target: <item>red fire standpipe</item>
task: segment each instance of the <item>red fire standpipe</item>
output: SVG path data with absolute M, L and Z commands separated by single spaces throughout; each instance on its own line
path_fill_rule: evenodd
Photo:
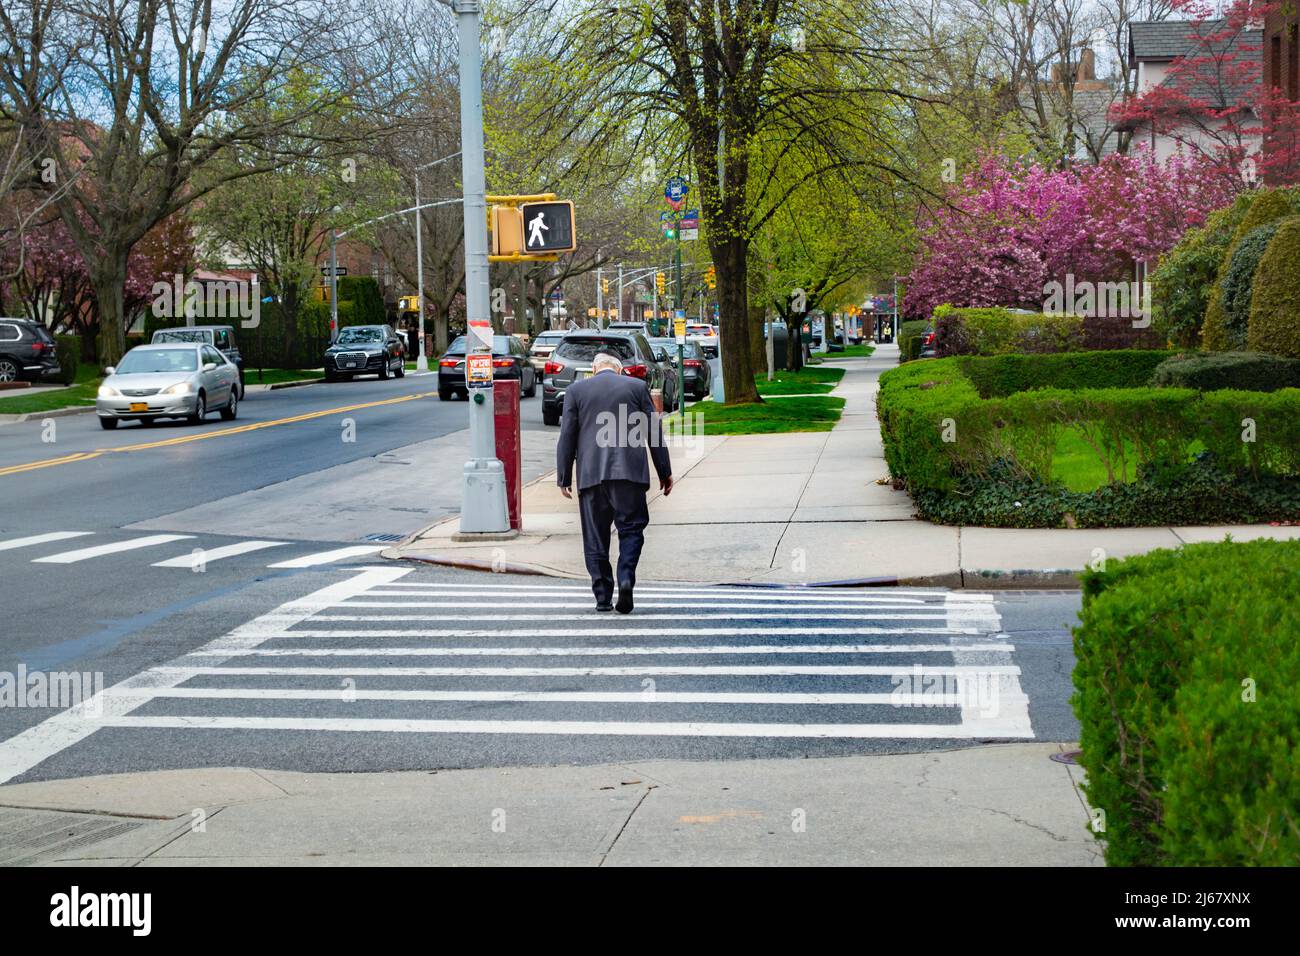
M 511 529 L 521 530 L 521 503 L 522 475 L 520 421 L 520 381 L 498 378 L 493 384 L 496 457 L 502 462 L 505 472 L 507 507 Z

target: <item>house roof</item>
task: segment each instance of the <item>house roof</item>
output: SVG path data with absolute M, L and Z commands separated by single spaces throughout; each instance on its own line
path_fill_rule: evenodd
M 1239 104 L 1258 81 L 1258 74 L 1232 68 L 1237 64 L 1253 61 L 1262 63 L 1263 32 L 1258 29 L 1233 30 L 1221 38 L 1217 35 L 1225 31 L 1225 20 L 1219 19 L 1200 22 L 1183 20 L 1155 22 L 1143 21 L 1130 24 L 1130 55 L 1134 61 L 1172 61 L 1184 57 L 1189 59 L 1214 58 L 1220 61 L 1191 67 L 1188 73 L 1167 76 L 1159 85 L 1177 91 L 1189 100 L 1202 101 L 1219 110 Z
M 1130 59 L 1134 61 L 1157 60 L 1171 60 L 1185 53 L 1194 41 L 1197 24 L 1187 20 L 1167 20 L 1163 21 L 1137 21 L 1130 23 L 1129 32 Z M 1203 33 L 1210 33 L 1219 21 L 1206 21 L 1202 26 Z

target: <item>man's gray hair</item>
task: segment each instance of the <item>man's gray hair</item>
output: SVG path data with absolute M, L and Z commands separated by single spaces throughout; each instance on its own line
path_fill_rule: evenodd
M 621 374 L 623 369 L 622 361 L 617 357 L 607 352 L 600 352 L 596 354 L 593 363 L 593 373 L 601 371 L 605 369 L 609 369 Z

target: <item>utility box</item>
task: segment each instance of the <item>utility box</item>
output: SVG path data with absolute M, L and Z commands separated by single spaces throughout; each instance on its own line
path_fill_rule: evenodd
M 521 499 L 522 489 L 520 381 L 498 379 L 493 382 L 495 443 L 496 456 L 502 463 L 505 474 L 507 507 L 510 528 L 521 532 Z
M 787 350 L 788 346 L 788 331 L 785 322 L 774 322 L 769 325 L 769 334 L 772 335 L 773 364 L 774 370 L 783 370 L 787 368 L 788 360 Z

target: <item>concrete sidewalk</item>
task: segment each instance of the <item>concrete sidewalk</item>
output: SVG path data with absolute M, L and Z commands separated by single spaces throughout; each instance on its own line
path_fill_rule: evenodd
M 1075 574 L 1101 556 L 1116 558 L 1188 542 L 1261 537 L 1300 537 L 1300 527 L 1241 526 L 1031 530 L 941 526 L 916 519 L 909 495 L 890 487 L 875 410 L 878 375 L 897 364 L 897 348 L 887 344 L 868 359 L 839 359 L 847 374 L 833 393 L 847 401 L 841 421 L 829 432 L 695 438 L 671 448 L 677 485 L 668 499 L 653 491 L 650 502 L 651 523 L 640 567 L 645 580 L 809 584 L 845 581 L 979 587 L 1069 586 Z M 537 573 L 585 579 L 577 505 L 559 494 L 552 477 L 526 488 L 523 499 L 523 532 L 516 540 L 486 544 L 454 542 L 459 520 L 454 516 L 430 527 L 384 555 L 467 567 Z
M 916 754 L 792 760 L 712 761 L 643 761 L 626 764 L 371 774 L 309 774 L 237 768 L 155 772 L 0 786 L 0 817 L 11 831 L 38 836 L 6 845 L 0 864 L 133 866 L 258 865 L 975 865 L 1101 865 L 1100 848 L 1086 828 L 1090 819 L 1079 788 L 1081 769 L 1051 760 L 1063 745 L 1028 743 Z

